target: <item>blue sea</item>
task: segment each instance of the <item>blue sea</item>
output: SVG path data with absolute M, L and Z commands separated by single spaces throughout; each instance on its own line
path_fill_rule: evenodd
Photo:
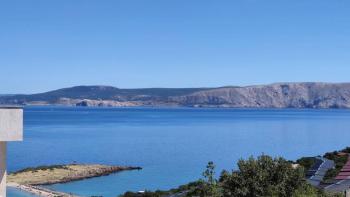
M 350 110 L 280 109 L 216 109 L 194 108 L 96 108 L 62 107 L 25 107 L 24 112 L 24 141 L 9 143 L 8 165 L 9 170 L 13 171 L 32 166 L 55 164 L 82 163 L 141 166 L 144 170 L 123 172 L 107 176 L 64 184 L 48 186 L 53 189 L 83 196 L 97 196 L 114 197 L 129 190 L 133 191 L 146 190 L 167 189 L 196 180 L 200 177 L 208 161 L 214 161 L 217 167 L 218 174 L 222 169 L 235 169 L 237 160 L 259 155 L 263 153 L 275 156 L 282 156 L 291 161 L 303 156 L 313 156 L 350 146 Z M 29 196 L 11 189 L 8 196 Z

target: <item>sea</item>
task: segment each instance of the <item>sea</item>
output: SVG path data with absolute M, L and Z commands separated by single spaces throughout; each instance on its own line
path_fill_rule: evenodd
M 350 110 L 336 109 L 238 109 L 216 108 L 111 108 L 75 107 L 57 107 L 53 106 L 37 107 L 24 107 L 24 142 L 12 142 L 8 144 L 8 168 L 10 172 L 29 167 L 44 165 L 77 163 L 134 166 L 141 166 L 143 170 L 127 171 L 106 176 L 63 184 L 58 184 L 47 186 L 52 189 L 82 196 L 94 196 L 115 197 L 127 191 L 156 190 L 165 190 L 200 179 L 207 163 L 211 160 L 216 164 L 217 177 L 223 169 L 230 170 L 237 169 L 236 162 L 240 159 L 245 159 L 265 154 L 275 157 L 283 157 L 288 160 L 295 160 L 304 156 L 314 156 L 321 155 L 328 151 L 338 150 L 350 145 Z M 10 188 L 7 196 L 25 197 L 32 196 Z

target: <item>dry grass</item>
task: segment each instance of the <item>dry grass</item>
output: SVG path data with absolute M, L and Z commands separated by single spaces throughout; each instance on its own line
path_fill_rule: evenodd
M 100 176 L 107 175 L 116 172 L 124 170 L 131 170 L 136 168 L 126 167 L 113 166 L 99 165 L 77 165 L 66 165 L 57 167 L 53 166 L 40 169 L 41 168 L 29 168 L 26 170 L 22 170 L 16 173 L 9 174 L 8 178 L 8 182 L 18 183 L 24 185 L 41 185 L 59 183 L 69 182 L 71 181 Z

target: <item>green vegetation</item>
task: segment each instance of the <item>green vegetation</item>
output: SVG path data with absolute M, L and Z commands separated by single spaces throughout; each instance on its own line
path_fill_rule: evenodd
M 182 96 L 194 93 L 199 91 L 210 90 L 215 88 L 151 88 L 129 89 L 120 89 L 115 87 L 109 86 L 74 86 L 76 87 L 65 88 L 43 93 L 27 95 L 6 95 L 0 96 L 0 103 L 6 103 L 36 101 L 46 101 L 50 103 L 53 103 L 57 101 L 61 98 L 79 99 L 108 100 L 113 100 L 126 101 L 133 98 L 140 100 L 151 100 L 156 98 L 159 99 L 166 99 L 171 96 Z M 140 99 L 142 95 L 148 95 L 149 97 Z
M 233 196 L 231 197 L 250 196 L 272 196 L 289 197 L 298 195 L 299 196 L 304 195 L 311 196 L 317 193 L 315 190 L 303 190 L 308 187 L 304 177 L 304 173 L 303 168 L 298 168 L 294 169 L 290 163 L 282 158 L 276 158 L 274 159 L 265 155 L 263 155 L 255 159 L 251 157 L 247 160 L 240 160 L 238 163 L 239 170 L 231 173 L 223 172 L 220 179 L 222 184 L 223 192 L 222 196 L 226 197 Z
M 221 191 L 222 189 L 220 188 L 218 180 L 215 177 L 215 166 L 213 162 L 208 162 L 206 169 L 202 174 L 204 179 L 200 179 L 197 183 L 198 183 L 198 186 L 192 189 L 187 192 L 186 196 L 205 196 L 218 197 L 222 196 Z
M 215 166 L 213 162 L 209 162 L 203 174 L 203 178 L 198 181 L 179 187 L 179 188 L 167 191 L 158 191 L 152 192 L 148 191 L 141 193 L 126 192 L 126 193 L 120 197 L 164 197 L 173 195 L 179 197 L 191 197 L 195 196 L 204 197 L 266 197 L 270 196 L 281 197 L 335 197 L 341 195 L 333 194 L 327 194 L 313 187 L 307 183 L 304 177 L 304 168 L 302 167 L 293 168 L 292 163 L 282 158 L 273 158 L 267 155 L 263 155 L 256 158 L 251 157 L 247 160 L 241 159 L 238 163 L 238 170 L 232 171 L 223 171 L 219 179 L 216 179 L 215 172 Z M 300 160 L 300 162 L 307 166 L 311 164 L 309 160 Z
M 16 174 L 24 172 L 36 172 L 40 170 L 44 171 L 47 170 L 62 169 L 69 169 L 65 166 L 67 165 L 53 165 L 49 166 L 43 165 L 44 166 L 32 167 L 26 168 L 15 172 L 12 174 Z
M 299 159 L 295 162 L 304 168 L 304 174 L 308 173 L 307 172 L 307 170 L 308 170 L 314 165 L 316 161 L 315 157 L 303 157 Z
M 188 191 L 193 191 L 200 187 L 202 183 L 200 182 L 202 181 L 195 181 L 197 182 L 192 182 L 188 184 L 180 186 L 178 188 L 165 191 L 157 190 L 153 192 L 149 191 L 145 191 L 144 193 L 142 193 L 131 192 L 129 191 L 119 197 L 163 197 L 168 196 L 173 194 L 177 194 L 180 196 L 187 196 Z
M 335 178 L 342 168 L 346 163 L 348 159 L 350 151 L 350 147 L 346 147 L 346 148 L 340 151 L 335 151 L 326 153 L 324 156 L 326 158 L 335 162 L 335 168 L 333 169 L 328 170 L 325 175 L 323 181 L 325 183 L 332 183 L 333 179 Z

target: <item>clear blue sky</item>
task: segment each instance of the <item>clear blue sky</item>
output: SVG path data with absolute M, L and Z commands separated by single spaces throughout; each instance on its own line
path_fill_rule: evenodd
M 0 2 L 0 93 L 31 93 L 78 85 L 111 85 L 123 88 L 150 87 L 211 87 L 216 86 L 261 84 L 277 82 L 306 81 L 341 82 L 350 81 L 350 0 L 226 0 L 126 0 L 122 1 L 72 0 L 49 0 L 22 1 L 12 0 Z

